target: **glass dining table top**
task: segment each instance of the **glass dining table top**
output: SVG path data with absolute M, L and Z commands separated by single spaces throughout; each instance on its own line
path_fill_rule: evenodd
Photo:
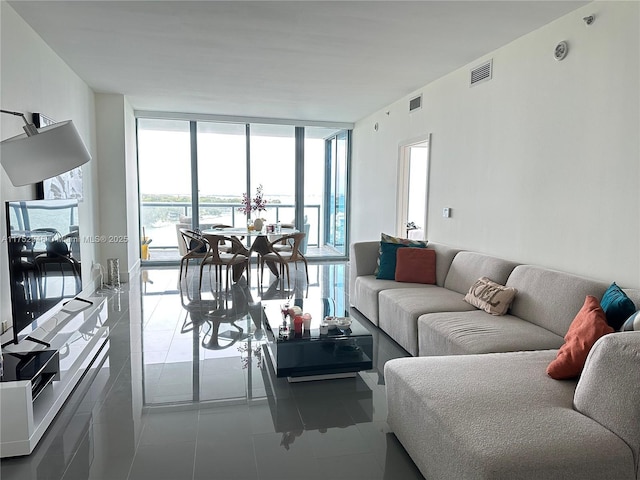
M 245 227 L 231 227 L 229 228 L 222 228 L 206 229 L 202 230 L 202 234 L 224 235 L 227 236 L 234 236 L 238 237 L 242 236 L 246 237 L 269 236 L 282 236 L 297 233 L 300 231 L 293 228 L 283 228 L 278 232 L 267 232 L 264 229 L 259 231 L 255 230 L 250 230 Z

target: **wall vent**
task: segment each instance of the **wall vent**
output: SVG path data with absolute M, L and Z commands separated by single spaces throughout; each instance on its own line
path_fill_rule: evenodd
M 470 86 L 473 86 L 479 83 L 487 81 L 492 78 L 492 60 L 489 61 L 471 70 L 470 75 Z
M 421 108 L 422 106 L 422 95 L 413 98 L 409 100 L 409 112 L 412 112 Z

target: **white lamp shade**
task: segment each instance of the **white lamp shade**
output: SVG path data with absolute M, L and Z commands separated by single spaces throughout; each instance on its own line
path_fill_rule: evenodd
M 5 140 L 0 145 L 0 161 L 14 186 L 21 186 L 36 183 L 55 176 L 73 169 L 91 160 L 91 156 L 71 120 L 44 127 L 38 130 L 39 134 L 28 137 L 25 133 Z

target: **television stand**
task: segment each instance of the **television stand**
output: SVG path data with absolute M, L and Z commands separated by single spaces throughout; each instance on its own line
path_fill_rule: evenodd
M 80 381 L 87 375 L 95 374 L 94 364 L 98 366 L 108 351 L 109 329 L 105 324 L 108 316 L 107 300 L 102 297 L 93 297 L 93 304 L 78 309 L 78 305 L 69 304 L 53 311 L 50 317 L 39 322 L 37 327 L 30 334 L 51 345 L 51 349 L 45 349 L 38 343 L 21 342 L 2 349 L 5 361 L 3 380 L 0 384 L 0 452 L 0 458 L 28 455 L 32 453 L 63 406 Z M 15 380 L 8 380 L 9 371 L 16 376 Z M 12 332 L 6 332 L 6 337 L 12 336 Z M 12 367 L 9 362 L 15 362 Z
M 35 343 L 40 344 L 48 348 L 50 347 L 50 344 L 46 342 L 36 338 L 29 335 L 28 335 L 21 340 L 28 340 Z M 14 340 L 13 339 L 9 341 L 1 344 L 0 348 L 4 348 L 10 345 L 15 344 L 16 344 Z
M 39 350 L 41 351 L 19 352 L 4 353 L 4 374 L 0 378 L 0 382 L 6 382 L 29 381 L 31 385 L 32 401 L 35 401 L 43 390 L 55 380 L 60 380 L 59 361 L 59 356 L 57 350 Z

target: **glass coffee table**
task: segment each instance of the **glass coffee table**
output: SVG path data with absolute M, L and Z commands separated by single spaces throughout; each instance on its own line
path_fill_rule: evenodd
M 298 305 L 304 313 L 310 313 L 312 317 L 310 328 L 298 336 L 291 330 L 288 336 L 281 335 L 280 326 L 284 323 L 281 308 L 285 300 L 262 301 L 263 311 L 262 322 L 267 335 L 268 342 L 264 345 L 277 377 L 287 377 L 289 382 L 355 377 L 357 372 L 372 369 L 373 341 L 371 332 L 355 318 L 350 318 L 352 324 L 347 328 L 330 328 L 326 334 L 320 332 L 320 323 L 327 317 L 348 317 L 348 311 L 336 312 L 335 304 L 332 299 L 300 299 L 290 300 L 290 306 Z

